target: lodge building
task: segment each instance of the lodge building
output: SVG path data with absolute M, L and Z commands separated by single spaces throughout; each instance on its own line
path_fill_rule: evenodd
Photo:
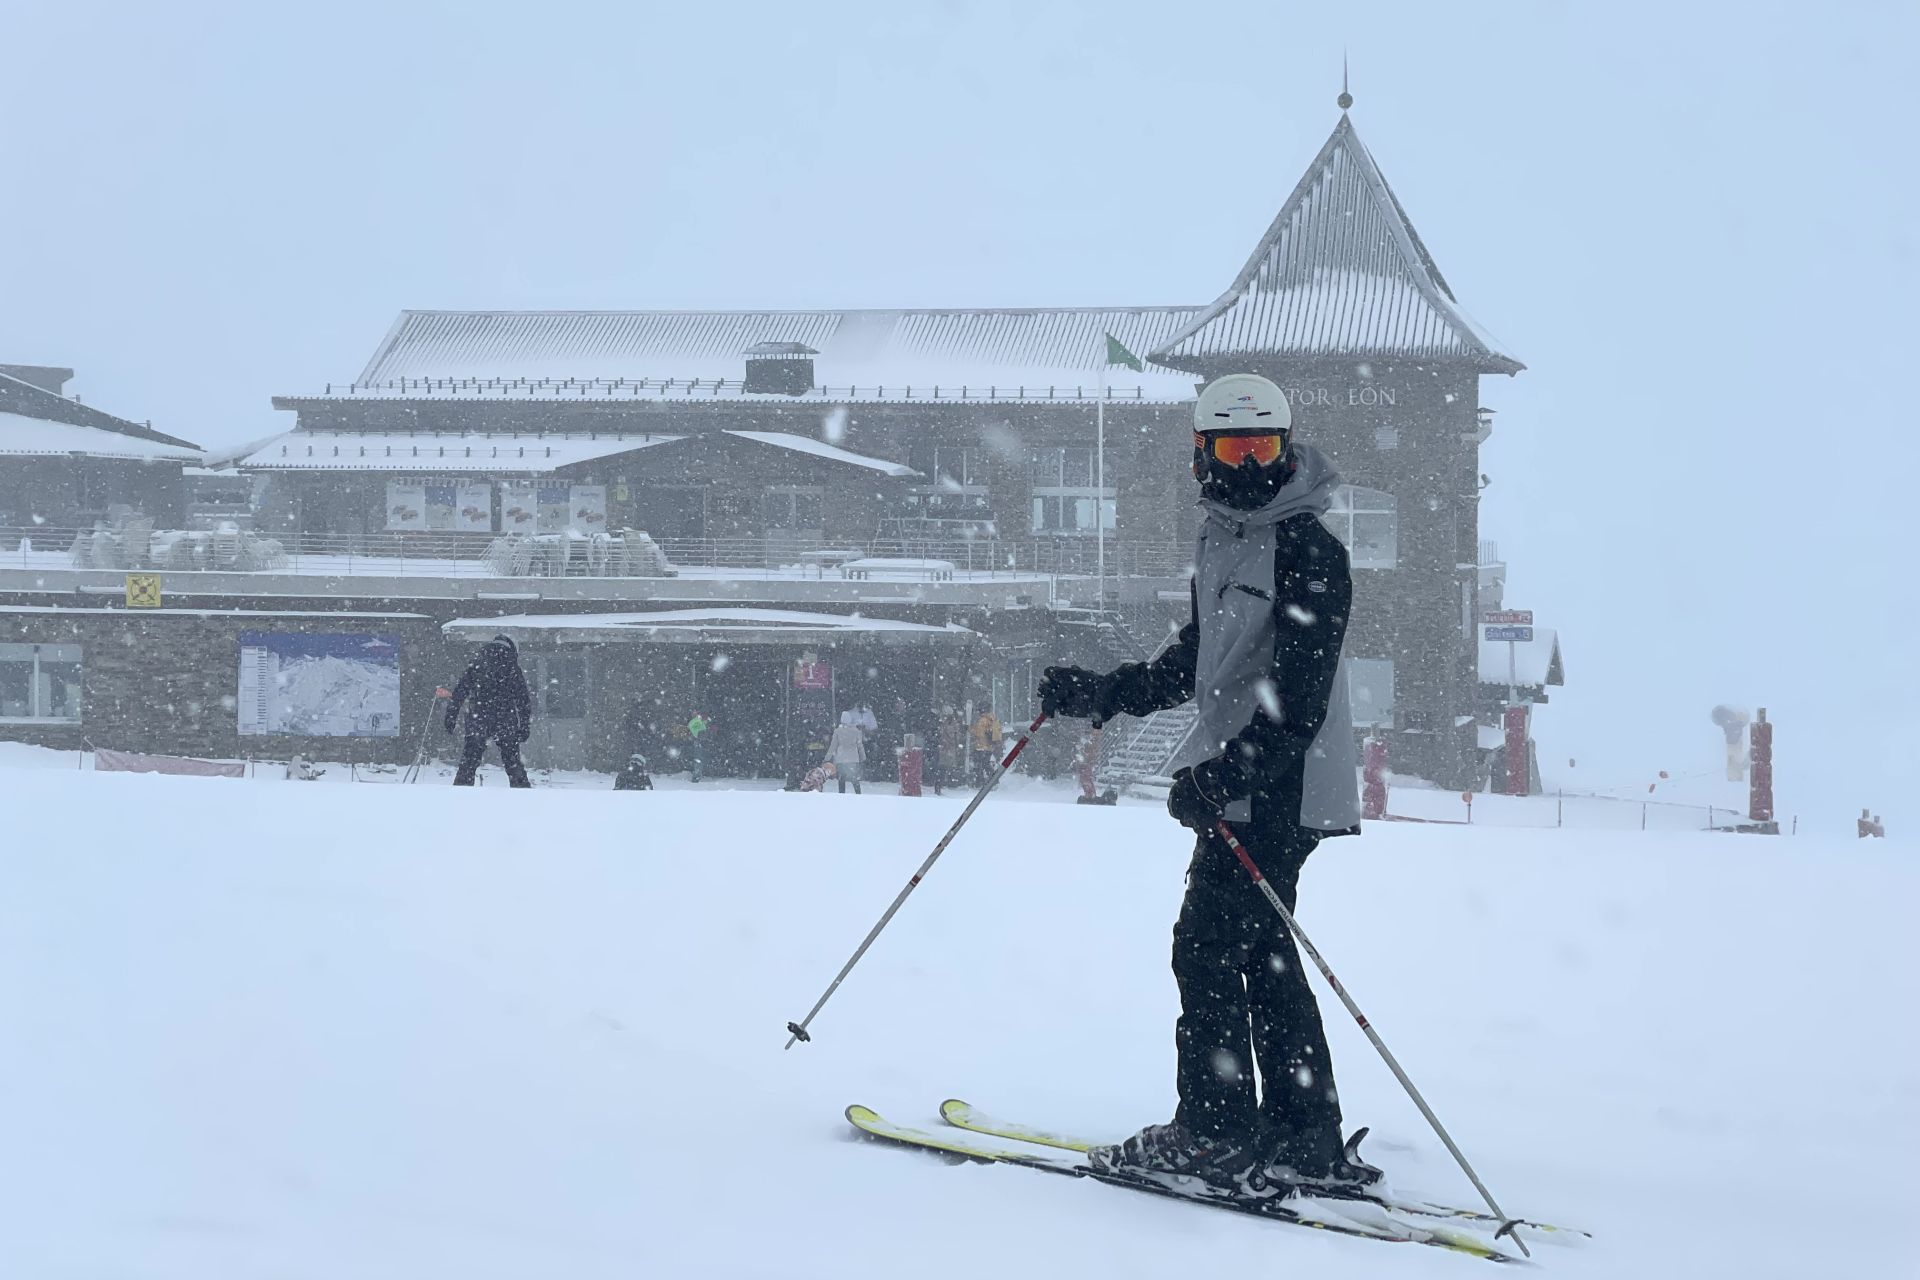
M 1480 379 L 1524 367 L 1465 313 L 1345 112 L 1228 288 L 1210 305 L 992 310 L 404 312 L 356 379 L 274 399 L 294 428 L 236 459 L 258 487 L 253 531 L 292 552 L 295 572 L 272 586 L 282 609 L 418 616 L 436 662 L 453 665 L 472 636 L 513 633 L 578 731 L 548 746 L 552 761 L 603 765 L 624 753 L 649 705 L 681 719 L 694 702 L 734 705 L 743 724 L 773 691 L 790 714 L 795 659 L 841 653 L 847 684 L 831 696 L 906 707 L 911 729 L 939 703 L 991 705 L 1009 720 L 1030 715 L 1032 678 L 1050 660 L 1104 665 L 1152 650 L 1188 610 L 1185 582 L 1198 520 L 1189 472 L 1191 406 L 1198 384 L 1231 371 L 1264 373 L 1287 391 L 1298 436 L 1329 453 L 1346 482 L 1328 519 L 1352 553 L 1357 589 L 1347 662 L 1358 717 L 1391 740 L 1396 768 L 1465 786 L 1479 768 L 1480 448 L 1491 430 Z M 168 596 L 242 615 L 264 602 L 266 583 L 179 577 Z M 739 746 L 744 764 L 770 769 L 793 744 L 784 740 Z M 445 561 L 463 568 L 432 588 L 402 565 Z M 34 630 L 40 615 L 0 613 L 0 639 Z M 43 605 L 44 596 L 17 589 L 0 600 Z

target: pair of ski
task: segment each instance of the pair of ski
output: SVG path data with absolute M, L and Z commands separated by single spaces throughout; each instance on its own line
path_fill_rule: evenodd
M 1490 1213 L 1379 1197 L 1244 1200 L 1195 1189 L 1187 1179 L 1173 1185 L 1142 1176 L 1098 1170 L 1086 1161 L 1085 1154 L 1095 1144 L 1078 1138 L 997 1119 L 954 1098 L 942 1104 L 941 1115 L 948 1128 L 929 1130 L 894 1124 L 867 1107 L 856 1104 L 846 1110 L 848 1122 L 865 1134 L 888 1142 L 980 1162 L 1007 1164 L 1054 1174 L 1077 1177 L 1339 1234 L 1394 1243 L 1417 1243 L 1443 1248 L 1498 1262 L 1522 1261 L 1474 1234 L 1470 1228 L 1494 1229 L 1502 1225 Z M 1518 1227 L 1563 1238 L 1587 1234 L 1545 1224 L 1522 1221 Z

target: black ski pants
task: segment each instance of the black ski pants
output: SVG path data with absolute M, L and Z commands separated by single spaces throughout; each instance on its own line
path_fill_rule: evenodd
M 490 737 L 497 744 L 502 765 L 507 773 L 511 788 L 529 788 L 531 784 L 520 755 L 520 742 L 515 733 L 510 730 Z M 462 755 L 454 779 L 454 786 L 472 786 L 490 739 L 489 733 L 470 731 L 465 735 Z
M 1302 1166 L 1331 1158 L 1340 1152 L 1341 1116 L 1320 1012 L 1290 931 L 1225 844 L 1212 834 L 1200 838 L 1188 875 L 1187 893 L 1174 930 L 1172 964 L 1183 1004 L 1176 1031 L 1180 1120 L 1197 1135 L 1254 1145 L 1260 1152 Z M 1289 910 L 1294 910 L 1300 869 L 1321 838 L 1318 831 L 1296 827 L 1279 832 L 1235 831 Z

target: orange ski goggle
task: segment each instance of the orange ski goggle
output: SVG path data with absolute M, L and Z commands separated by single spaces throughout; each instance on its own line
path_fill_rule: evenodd
M 1238 435 L 1194 432 L 1194 448 L 1203 453 L 1207 453 L 1224 465 L 1234 468 L 1249 459 L 1263 466 L 1277 462 L 1284 454 L 1289 440 L 1285 433 Z

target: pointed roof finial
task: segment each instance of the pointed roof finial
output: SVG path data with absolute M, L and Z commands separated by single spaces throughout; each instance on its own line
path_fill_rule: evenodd
M 1337 104 L 1343 112 L 1350 108 L 1354 100 L 1348 89 L 1348 77 L 1347 54 L 1343 49 L 1342 84 L 1342 90 L 1337 99 Z

